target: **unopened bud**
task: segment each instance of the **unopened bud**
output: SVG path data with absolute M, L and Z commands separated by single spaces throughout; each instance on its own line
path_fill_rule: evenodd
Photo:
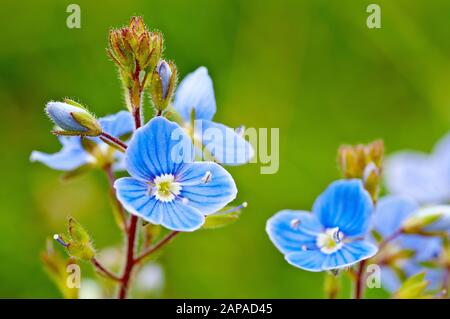
M 121 77 L 126 87 L 138 77 L 141 85 L 145 87 L 148 74 L 150 77 L 162 54 L 163 46 L 163 36 L 158 32 L 150 32 L 146 27 L 142 17 L 132 17 L 129 25 L 123 28 L 109 31 L 109 43 L 108 54 L 119 67 Z
M 407 233 L 433 234 L 440 233 L 447 233 L 450 229 L 450 206 L 446 205 L 439 205 L 435 206 L 431 206 L 421 209 L 415 213 L 406 220 L 403 225 L 404 232 Z
M 177 70 L 173 62 L 166 63 L 168 62 L 161 60 L 153 74 L 151 85 L 151 94 L 152 100 L 154 105 L 157 110 L 162 111 L 167 107 L 172 97 L 174 91 L 177 78 Z
M 61 135 L 72 135 L 93 136 L 97 136 L 101 134 L 102 130 L 100 125 L 96 119 L 92 114 L 79 104 L 70 100 L 66 100 L 65 102 L 51 102 L 47 103 L 45 110 L 50 119 L 62 130 L 56 130 L 55 133 Z

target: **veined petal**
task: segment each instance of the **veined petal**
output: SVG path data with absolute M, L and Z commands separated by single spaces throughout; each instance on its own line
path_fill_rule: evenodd
M 204 217 L 197 209 L 183 204 L 180 199 L 169 202 L 159 202 L 149 191 L 149 186 L 147 183 L 128 177 L 117 179 L 114 185 L 117 192 L 117 197 L 127 211 L 134 215 L 138 216 L 152 224 L 161 225 L 172 230 L 183 231 L 192 231 L 200 228 L 204 221 Z
M 202 142 L 209 154 L 210 154 L 220 163 L 227 165 L 240 165 L 249 162 L 254 155 L 254 150 L 250 143 L 245 140 L 242 136 L 238 134 L 232 129 L 222 124 L 221 124 L 206 120 L 197 120 L 195 123 L 196 135 L 202 137 Z
M 186 163 L 192 162 L 194 157 L 193 145 L 189 136 L 177 124 L 162 117 L 155 117 L 144 126 L 135 132 L 130 142 L 126 152 L 126 161 L 127 169 L 131 176 L 147 181 L 157 176 L 164 174 L 174 174 Z
M 217 164 L 212 162 L 194 162 L 196 163 L 185 164 L 177 174 L 176 179 L 182 186 L 180 196 L 189 200 L 188 205 L 198 209 L 202 214 L 206 215 L 214 213 L 226 206 L 230 202 L 235 199 L 237 193 L 237 189 L 234 181 L 232 177 L 224 168 Z
M 198 229 L 205 223 L 205 218 L 202 213 L 195 208 L 190 205 L 183 204 L 181 200 L 179 199 L 170 202 L 159 202 L 158 204 L 162 213 L 163 218 L 161 224 L 163 226 L 167 228 L 172 230 L 190 232 Z
M 153 224 L 161 224 L 163 218 L 162 213 L 157 206 L 157 201 L 154 196 L 150 192 L 148 183 L 129 177 L 126 177 L 115 180 L 114 187 L 116 190 L 116 194 L 118 199 L 126 210 L 132 214 L 136 215 Z
M 305 251 L 301 251 L 290 253 L 285 255 L 285 259 L 292 265 L 301 269 L 313 272 L 318 272 L 323 271 L 322 266 L 327 256 L 319 250 L 307 250 Z
M 316 246 L 316 239 L 318 234 L 323 231 L 322 226 L 315 216 L 309 212 L 288 210 L 282 210 L 270 218 L 267 222 L 266 227 L 266 231 L 269 237 L 278 250 L 284 254 L 302 251 L 303 246 L 307 248 Z
M 86 152 L 82 147 L 79 137 L 59 137 L 60 142 L 63 146 L 59 152 L 52 154 L 43 153 L 38 151 L 34 151 L 31 153 L 30 160 L 32 162 L 41 162 L 51 168 L 56 170 L 69 171 L 73 170 L 83 165 L 93 161 L 93 157 Z
M 359 240 L 353 242 L 345 243 L 342 248 L 331 254 L 326 254 L 317 249 L 313 250 L 308 250 L 290 253 L 285 256 L 286 260 L 291 264 L 299 268 L 310 271 L 316 272 L 347 267 L 360 261 L 371 257 L 375 255 L 377 251 L 377 247 L 367 241 Z
M 399 152 L 389 157 L 385 164 L 385 175 L 386 185 L 390 193 L 406 195 L 412 197 L 423 204 L 441 203 L 447 201 L 450 197 L 450 191 L 446 174 L 435 165 L 435 160 L 431 159 L 427 154 L 416 152 Z
M 174 108 L 186 122 L 190 121 L 192 109 L 195 109 L 195 118 L 200 119 L 211 120 L 216 112 L 216 104 L 213 87 L 213 83 L 209 75 L 206 67 L 200 67 L 192 73 L 188 74 L 179 85 L 174 97 Z
M 98 120 L 101 126 L 103 131 L 115 137 L 119 138 L 124 135 L 131 133 L 134 129 L 134 121 L 132 116 L 130 112 L 126 111 L 121 111 L 117 113 L 103 117 Z
M 388 237 L 393 234 L 401 228 L 403 221 L 407 218 L 419 207 L 416 201 L 411 198 L 412 197 L 397 195 L 390 195 L 382 198 L 378 203 L 373 216 L 373 228 L 384 238 Z
M 371 218 L 371 214 L 373 210 L 373 206 L 371 198 L 368 192 L 364 189 L 361 181 L 356 179 L 351 180 L 340 180 L 332 183 L 319 197 L 314 204 L 313 208 L 313 212 L 325 228 L 332 228 L 339 227 L 339 230 L 347 237 L 364 236 L 369 229 Z
M 350 266 L 358 262 L 369 258 L 373 256 L 377 253 L 378 249 L 377 247 L 368 241 L 362 240 L 356 240 L 351 242 L 345 243 L 342 248 L 331 254 L 327 255 L 322 266 L 323 270 L 337 269 Z

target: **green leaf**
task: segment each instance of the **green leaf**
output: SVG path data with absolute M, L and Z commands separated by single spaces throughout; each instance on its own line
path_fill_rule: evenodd
M 425 294 L 426 289 L 429 283 L 429 282 L 425 280 L 425 272 L 421 272 L 407 279 L 402 285 L 398 291 L 394 294 L 394 298 L 399 299 L 409 299 L 428 298 L 429 296 Z

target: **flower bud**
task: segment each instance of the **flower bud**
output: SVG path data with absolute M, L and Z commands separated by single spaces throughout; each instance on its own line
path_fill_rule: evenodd
M 123 28 L 109 31 L 109 43 L 108 54 L 118 66 L 120 70 L 120 74 L 125 86 L 129 88 L 131 82 L 138 80 L 142 87 L 146 85 L 148 76 L 153 72 L 162 54 L 163 46 L 163 36 L 158 32 L 152 32 L 148 31 L 142 18 L 140 17 L 132 17 L 129 26 Z
M 403 228 L 404 233 L 411 233 L 427 235 L 428 234 L 433 235 L 441 233 L 446 235 L 450 230 L 450 206 L 446 205 L 439 205 L 435 206 L 431 206 L 421 209 L 404 221 Z
M 347 178 L 358 178 L 363 180 L 365 187 L 371 195 L 372 199 L 376 202 L 378 195 L 382 173 L 382 166 L 384 154 L 384 141 L 378 140 L 366 145 L 362 145 L 362 144 L 354 146 L 348 145 L 342 145 L 338 151 L 338 163 L 343 175 Z
M 177 70 L 173 62 L 168 63 L 162 59 L 158 64 L 157 68 L 153 73 L 151 85 L 151 94 L 153 103 L 155 107 L 158 111 L 163 111 L 168 105 L 172 97 L 174 90 L 177 78 Z
M 65 102 L 51 102 L 47 103 L 45 110 L 50 119 L 62 130 L 56 130 L 55 133 L 61 135 L 74 135 L 93 136 L 97 136 L 101 134 L 102 130 L 100 125 L 93 115 L 86 110 L 82 105 L 70 100 L 65 100 Z
M 95 257 L 96 252 L 93 246 L 91 237 L 81 224 L 80 224 L 74 219 L 70 216 L 68 226 L 68 231 L 69 235 L 68 237 L 61 235 L 55 235 L 54 238 L 60 244 L 65 247 L 69 255 L 75 258 L 85 260 L 90 260 Z

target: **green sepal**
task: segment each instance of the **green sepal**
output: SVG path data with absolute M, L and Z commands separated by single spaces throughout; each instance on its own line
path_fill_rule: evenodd
M 239 218 L 241 214 L 241 210 L 235 210 L 234 211 L 235 207 L 231 207 L 229 206 L 224 209 L 216 213 L 206 216 L 204 225 L 201 227 L 204 229 L 214 229 L 224 227 L 229 225 L 237 221 Z M 233 210 L 230 212 L 226 212 L 230 210 Z

